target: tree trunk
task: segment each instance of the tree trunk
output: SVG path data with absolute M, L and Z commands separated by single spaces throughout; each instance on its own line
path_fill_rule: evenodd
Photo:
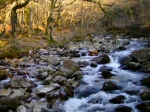
M 12 36 L 15 37 L 15 35 L 17 24 L 18 20 L 17 22 L 17 11 L 16 13 L 17 9 L 19 9 L 25 7 L 29 2 L 31 0 L 26 0 L 24 3 L 14 6 L 11 11 L 11 18 L 12 32 Z

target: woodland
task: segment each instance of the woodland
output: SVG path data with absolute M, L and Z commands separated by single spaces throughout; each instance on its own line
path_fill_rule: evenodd
M 143 37 L 149 37 L 150 17 L 149 13 L 150 7 L 149 9 L 150 2 L 146 0 L 0 0 L 0 31 L 1 43 L 0 47 L 2 48 L 8 46 L 12 39 L 18 40 L 29 41 L 36 41 L 47 40 L 42 44 L 55 40 L 64 41 L 61 44 L 66 41 L 71 39 L 76 38 L 83 40 L 89 37 L 93 34 L 103 36 L 111 35 L 115 38 L 116 35 L 122 35 L 136 38 Z M 24 46 L 24 47 L 20 49 L 26 51 L 30 49 L 28 48 L 33 48 L 33 46 L 29 47 Z M 8 53 L 4 53 L 0 57 L 7 57 Z M 16 48 L 16 54 L 20 53 L 19 49 Z M 16 45 L 21 45 L 22 46 L 20 42 Z M 13 58 L 13 53 L 12 56 Z M 18 55 L 14 56 L 15 57 Z

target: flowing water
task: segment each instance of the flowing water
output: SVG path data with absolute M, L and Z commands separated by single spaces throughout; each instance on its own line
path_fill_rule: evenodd
M 64 104 L 64 106 L 65 112 L 114 112 L 115 107 L 119 106 L 120 105 L 125 105 L 131 107 L 132 107 L 133 112 L 139 112 L 136 108 L 135 106 L 142 101 L 140 97 L 139 98 L 139 93 L 140 93 L 145 89 L 147 89 L 147 87 L 140 85 L 139 79 L 140 80 L 150 75 L 150 74 L 148 74 L 136 71 L 124 70 L 119 69 L 120 63 L 119 65 L 118 60 L 119 58 L 130 54 L 133 50 L 143 48 L 145 43 L 137 40 L 132 40 L 130 43 L 130 45 L 126 45 L 127 50 L 121 51 L 117 51 L 113 53 L 110 53 L 108 54 L 111 60 L 111 62 L 107 64 L 100 64 L 95 68 L 89 66 L 85 67 L 82 68 L 83 73 L 85 74 L 82 80 L 82 81 L 86 83 L 86 85 L 87 89 L 93 86 L 97 86 L 97 87 L 101 88 L 104 82 L 108 80 L 111 80 L 121 87 L 121 90 L 117 90 L 110 92 L 106 92 L 101 90 L 98 92 L 89 96 L 85 97 L 78 97 L 78 95 L 75 95 L 75 97 L 71 98 L 67 101 Z M 103 65 L 105 65 L 113 68 L 112 73 L 116 75 L 114 76 L 109 79 L 105 79 L 101 76 L 101 72 L 99 72 L 99 68 Z M 119 104 L 113 104 L 109 102 L 109 100 L 119 95 L 121 95 L 125 96 L 125 99 L 123 103 Z M 87 55 L 79 58 L 76 58 L 73 60 L 77 62 L 82 61 L 87 61 L 87 62 L 93 58 L 95 56 L 88 56 L 88 52 Z M 125 92 L 126 90 L 141 91 L 137 94 L 133 94 L 133 95 L 128 94 Z M 90 99 L 91 101 L 93 99 L 100 99 L 98 102 L 94 103 L 89 103 Z M 86 48 L 85 50 L 81 50 L 81 52 L 86 51 Z M 81 84 L 80 87 L 82 88 L 81 86 L 85 87 L 85 86 Z

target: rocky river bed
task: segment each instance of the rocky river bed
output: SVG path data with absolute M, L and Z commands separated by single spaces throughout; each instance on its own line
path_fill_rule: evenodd
M 74 112 L 141 112 L 149 112 L 150 110 L 149 105 L 150 107 L 150 93 L 149 89 L 150 85 L 150 44 L 148 40 L 132 39 L 119 39 L 116 41 L 109 37 L 103 38 L 97 37 L 93 37 L 93 41 L 82 41 L 74 43 L 70 42 L 64 47 L 48 47 L 44 49 L 38 49 L 35 51 L 29 51 L 29 55 L 23 57 L 19 59 L 6 59 L 0 60 L 0 111 L 5 112 Z

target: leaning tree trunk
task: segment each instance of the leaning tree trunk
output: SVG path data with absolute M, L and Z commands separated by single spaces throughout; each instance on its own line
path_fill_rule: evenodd
M 15 35 L 17 24 L 18 20 L 17 22 L 17 11 L 16 13 L 17 9 L 19 9 L 25 7 L 29 2 L 31 0 L 26 0 L 24 3 L 14 6 L 11 11 L 11 18 L 12 32 L 12 36 L 15 37 Z

